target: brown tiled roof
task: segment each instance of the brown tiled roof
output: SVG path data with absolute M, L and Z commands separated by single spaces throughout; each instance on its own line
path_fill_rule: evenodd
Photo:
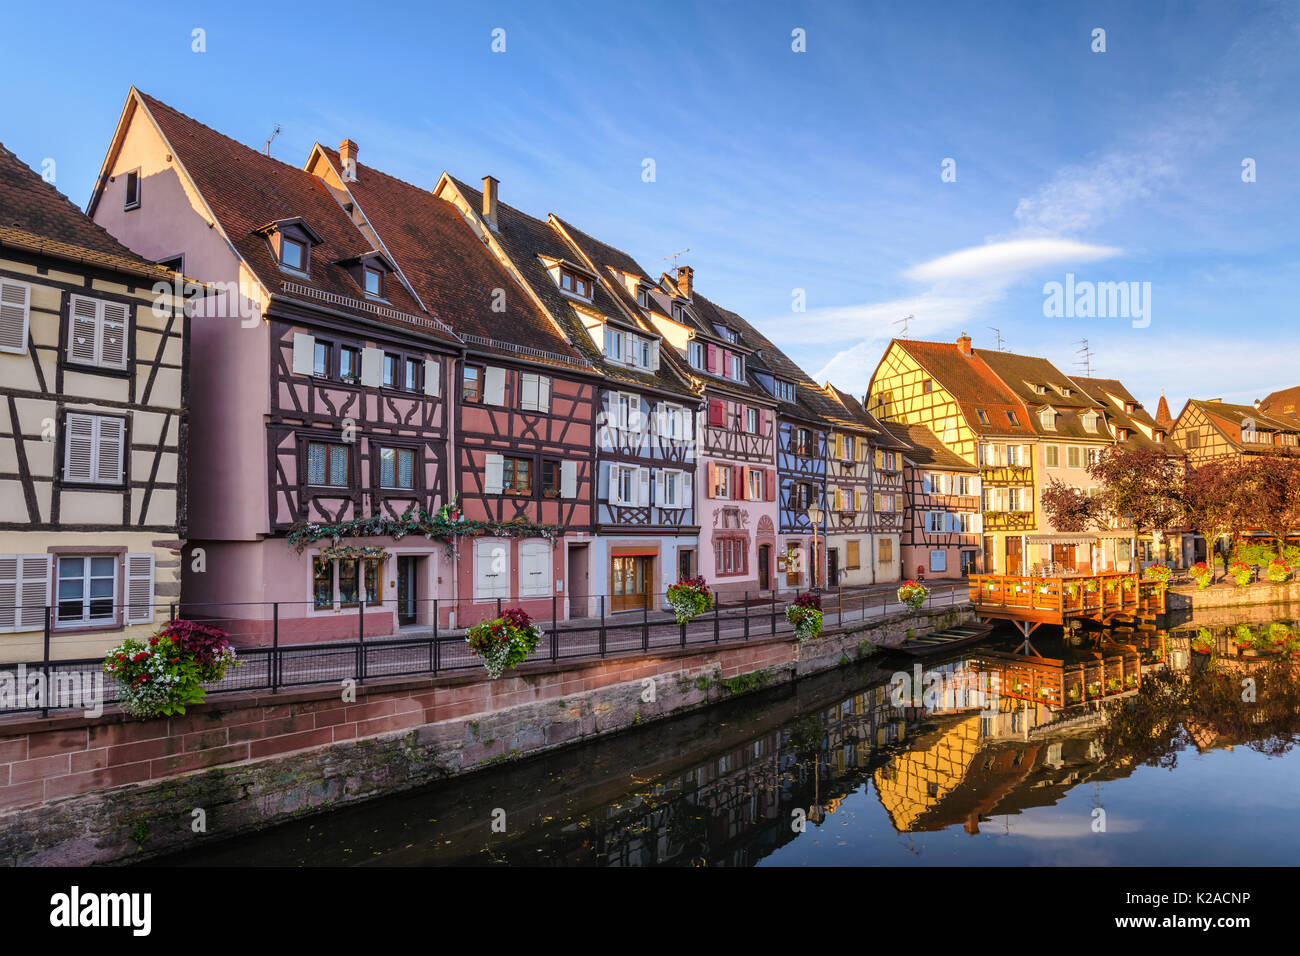
M 1158 403 L 1157 410 L 1155 417 L 1155 422 L 1160 426 L 1167 429 L 1171 429 L 1174 422 L 1166 397 L 1162 393 Z
M 164 281 L 170 280 L 174 274 L 170 270 L 141 258 L 87 216 L 52 185 L 0 143 L 0 244 L 42 252 L 54 257 Z
M 1112 428 L 1125 428 L 1130 436 L 1120 440 L 1116 431 L 1116 444 L 1125 448 L 1145 448 L 1159 450 L 1171 455 L 1180 456 L 1184 451 L 1167 437 L 1172 425 L 1160 425 L 1146 411 L 1132 394 L 1118 380 L 1078 377 L 1073 380 L 1104 407 Z M 1157 442 L 1141 429 L 1143 424 L 1154 433 L 1163 430 L 1166 434 L 1165 442 Z M 1130 414 L 1125 409 L 1127 402 L 1136 405 L 1136 411 Z
M 978 354 L 1029 411 L 1031 428 L 1043 437 L 1106 441 L 1109 437 L 1100 429 L 1091 432 L 1083 425 L 1083 416 L 1089 411 L 1105 413 L 1107 406 L 1094 398 L 1046 359 L 993 350 L 980 350 Z M 1057 412 L 1054 429 L 1042 425 L 1040 412 L 1049 407 Z M 1046 388 L 1045 394 L 1038 394 L 1036 387 Z M 1071 392 L 1068 396 L 1062 393 L 1058 388 Z
M 965 356 L 956 344 L 894 339 L 891 344 L 902 348 L 945 389 L 950 393 L 958 404 L 969 427 L 977 434 L 994 436 L 1033 437 L 1035 433 L 1025 407 L 983 359 L 986 350 L 973 350 L 973 355 Z M 980 422 L 977 412 L 982 408 L 990 419 L 987 425 Z M 1006 412 L 1014 412 L 1019 424 L 1011 425 Z
M 1273 392 L 1260 402 L 1260 409 L 1272 417 L 1284 421 L 1300 421 L 1300 385 Z
M 980 469 L 952 451 L 927 427 L 916 425 L 903 425 L 895 423 L 891 425 L 896 435 L 905 440 L 908 446 L 905 456 L 918 465 L 923 467 L 977 473 Z
M 853 396 L 827 383 L 826 388 L 846 411 L 850 425 L 875 433 L 871 443 L 882 448 L 906 451 L 910 446 L 897 435 L 895 430 L 901 427 L 896 422 L 884 423 L 866 410 L 864 405 Z
M 243 260 L 269 292 L 311 304 L 325 294 L 329 307 L 376 322 L 455 344 L 453 335 L 434 327 L 430 321 L 450 322 L 421 306 L 399 282 L 388 283 L 387 300 L 389 309 L 424 321 L 414 323 L 377 312 L 348 272 L 337 262 L 373 251 L 365 238 L 322 182 L 309 172 L 276 160 L 217 132 L 151 96 L 139 94 L 169 144 Z M 324 240 L 311 251 L 309 279 L 281 271 L 269 241 L 258 231 L 271 222 L 300 218 Z M 318 294 L 307 297 L 287 286 L 302 285 Z
M 473 336 L 551 354 L 584 366 L 586 362 L 473 233 L 455 207 L 432 192 L 356 162 L 356 179 L 344 184 L 423 303 L 446 321 L 458 335 Z M 336 149 L 320 147 L 338 173 L 343 167 Z M 497 289 L 505 290 L 503 312 L 493 312 Z M 471 347 L 477 351 L 487 346 L 471 338 Z M 524 352 L 522 358 L 540 358 Z
M 1197 407 L 1233 442 L 1244 450 L 1260 452 L 1277 449 L 1272 442 L 1242 442 L 1242 423 L 1247 420 L 1255 422 L 1259 429 L 1267 431 L 1296 433 L 1300 430 L 1296 423 L 1275 419 L 1260 410 L 1250 406 L 1244 406 L 1215 401 L 1191 399 L 1188 403 Z

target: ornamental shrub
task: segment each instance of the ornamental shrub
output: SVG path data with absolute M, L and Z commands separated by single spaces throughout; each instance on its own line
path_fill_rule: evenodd
M 1212 573 L 1210 567 L 1207 563 L 1202 561 L 1195 564 L 1189 569 L 1189 573 L 1192 579 L 1196 582 L 1198 589 L 1205 589 L 1211 586 L 1212 580 Z
M 1162 563 L 1156 563 L 1143 570 L 1143 578 L 1150 580 L 1155 580 L 1162 584 L 1167 586 L 1173 575 L 1172 569 Z
M 1286 563 L 1279 559 L 1275 559 L 1268 564 L 1266 574 L 1268 580 L 1274 583 L 1279 584 L 1286 582 L 1291 576 L 1291 569 Z
M 499 677 L 504 670 L 516 667 L 526 659 L 537 647 L 541 636 L 540 631 L 531 621 L 526 612 L 518 608 L 504 610 L 500 618 L 478 623 L 467 630 L 466 641 L 473 655 L 481 656 L 485 668 L 493 680 Z
M 1237 586 L 1242 587 L 1250 584 L 1253 573 L 1253 569 L 1250 565 L 1240 561 L 1237 561 L 1230 566 L 1229 571 Z
M 683 578 L 667 590 L 668 603 L 673 607 L 678 625 L 684 625 L 697 616 L 714 607 L 714 602 L 710 590 L 703 577 Z

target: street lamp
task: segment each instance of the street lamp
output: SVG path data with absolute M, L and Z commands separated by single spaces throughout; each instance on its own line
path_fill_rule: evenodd
M 818 527 L 824 516 L 821 508 L 815 503 L 808 508 L 807 513 L 813 528 L 813 535 L 814 539 L 811 563 L 812 567 L 811 586 L 815 588 L 817 584 L 819 566 L 818 557 Z

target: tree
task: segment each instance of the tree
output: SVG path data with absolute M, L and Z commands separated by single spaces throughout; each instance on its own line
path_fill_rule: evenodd
M 1041 503 L 1045 514 L 1053 527 L 1059 532 L 1076 533 L 1087 531 L 1092 527 L 1104 527 L 1106 519 L 1104 503 L 1100 498 L 1087 495 L 1080 489 L 1053 478 L 1041 494 Z
M 1277 541 L 1279 558 L 1283 552 L 1288 534 L 1300 528 L 1300 459 L 1291 456 L 1265 455 L 1250 462 L 1244 467 L 1247 477 L 1248 492 L 1246 521 L 1248 525 L 1263 530 Z
M 1116 446 L 1105 450 L 1087 469 L 1090 476 L 1101 484 L 1104 510 L 1108 517 L 1127 520 L 1136 537 L 1146 533 L 1160 533 L 1175 525 L 1183 513 L 1180 499 L 1184 467 L 1181 461 L 1155 449 L 1147 448 L 1126 449 Z
M 1247 467 L 1235 461 L 1210 461 L 1189 469 L 1184 479 L 1181 497 L 1186 526 L 1202 535 L 1207 545 L 1207 561 L 1210 565 L 1212 582 L 1215 571 L 1213 544 L 1224 535 L 1235 541 L 1248 524 L 1248 494 Z

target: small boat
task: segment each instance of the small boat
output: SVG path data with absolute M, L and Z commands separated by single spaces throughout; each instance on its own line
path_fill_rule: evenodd
M 993 623 L 972 622 L 947 628 L 924 636 L 910 638 L 901 644 L 888 649 L 916 657 L 923 657 L 975 643 L 988 637 L 994 627 Z

